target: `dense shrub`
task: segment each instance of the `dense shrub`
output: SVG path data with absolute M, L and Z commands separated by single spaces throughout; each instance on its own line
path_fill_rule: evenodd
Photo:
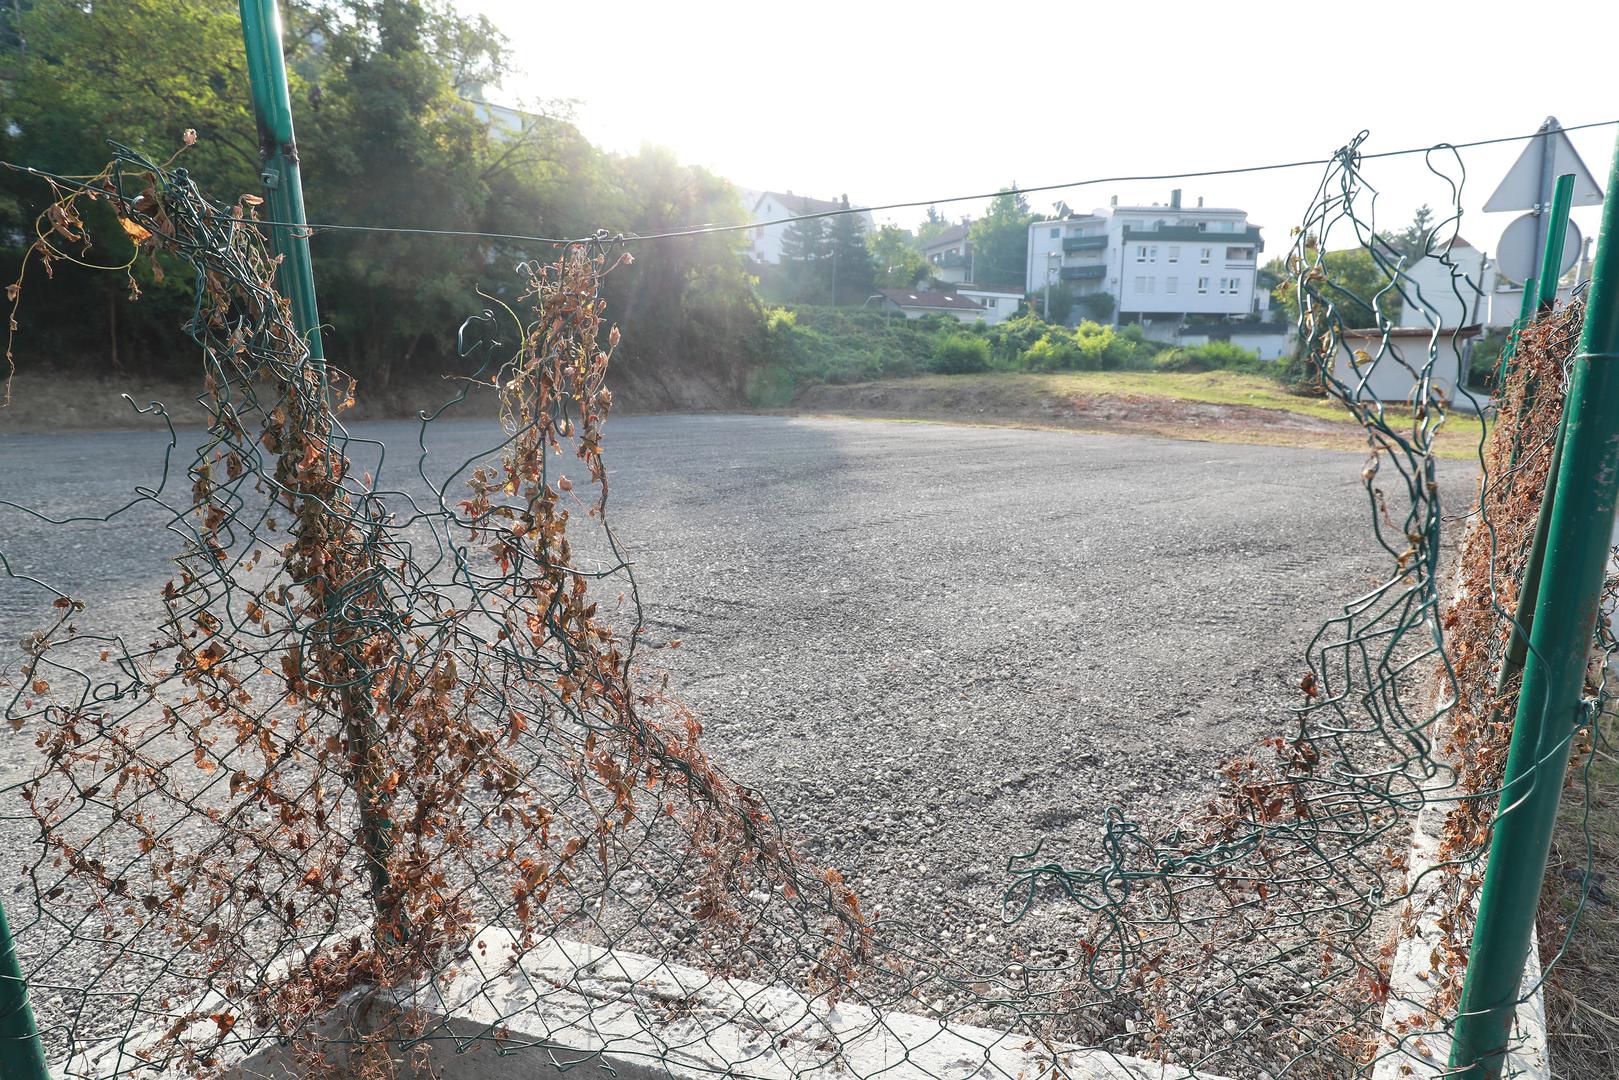
M 848 383 L 912 375 L 929 369 L 938 337 L 958 324 L 943 318 L 906 319 L 903 315 L 870 309 L 801 306 L 793 308 L 771 308 L 766 311 L 763 368 L 785 370 L 795 388 L 818 383 Z M 771 384 L 780 384 L 781 374 L 771 375 Z
M 1083 321 L 1073 328 L 1044 324 L 1041 334 L 1017 353 L 1011 366 L 1017 369 L 1039 371 L 1075 370 L 1088 371 L 1146 368 L 1163 346 L 1147 339 L 1138 327 L 1129 327 L 1119 330 L 1090 321 Z M 1019 327 L 1018 336 L 1027 336 L 1027 327 Z
M 951 375 L 988 371 L 1029 372 L 1151 370 L 1188 373 L 1215 370 L 1253 371 L 1280 376 L 1283 365 L 1261 362 L 1256 353 L 1223 340 L 1188 348 L 1176 348 L 1147 338 L 1140 325 L 1114 327 L 1087 319 L 1072 327 L 1046 322 L 1030 311 L 993 326 L 982 323 L 962 324 L 943 316 L 909 321 L 897 313 L 855 308 L 798 307 L 769 309 L 765 321 L 766 355 L 757 372 L 749 376 L 748 397 L 757 404 L 785 404 L 799 388 L 816 383 L 844 383 L 905 376 L 923 372 Z
M 1205 344 L 1193 347 L 1169 349 L 1159 356 L 1154 366 L 1159 370 L 1174 372 L 1201 372 L 1213 370 L 1231 370 L 1246 371 L 1261 370 L 1263 366 L 1256 352 L 1236 345 L 1228 341 L 1211 341 Z
M 1070 333 L 1055 327 L 1045 333 L 1021 353 L 1019 366 L 1026 370 L 1046 371 L 1061 370 L 1097 370 L 1100 366 L 1099 362 L 1091 362 Z
M 988 371 L 990 352 L 988 342 L 984 336 L 971 336 L 958 333 L 943 333 L 937 340 L 929 365 L 929 370 L 941 374 L 962 374 Z

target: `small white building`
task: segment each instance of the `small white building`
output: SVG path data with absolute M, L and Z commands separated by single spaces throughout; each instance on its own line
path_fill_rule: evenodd
M 922 253 L 929 266 L 931 276 L 941 281 L 951 283 L 963 283 L 971 280 L 973 266 L 971 246 L 968 237 L 970 222 L 964 218 L 960 223 L 951 226 L 927 243 L 922 246 Z
M 974 299 L 951 292 L 936 292 L 885 288 L 878 291 L 884 298 L 883 308 L 890 311 L 899 310 L 909 319 L 918 319 L 931 314 L 946 315 L 966 324 L 988 318 L 986 309 Z
M 781 262 L 781 241 L 789 226 L 784 219 L 813 214 L 831 213 L 841 208 L 841 202 L 796 195 L 791 192 L 743 191 L 743 197 L 752 221 L 758 226 L 746 231 L 749 247 L 747 253 L 755 262 L 775 264 Z M 868 234 L 873 230 L 873 219 L 869 211 L 859 210 L 859 215 Z
M 1175 190 L 1166 205 L 1110 206 L 1084 214 L 1074 213 L 1030 224 L 1026 287 L 1031 294 L 1042 291 L 1048 282 L 1065 284 L 1078 297 L 1104 292 L 1112 298 L 1117 323 L 1139 323 L 1149 334 L 1167 340 L 1183 322 L 1247 316 L 1268 311 L 1270 294 L 1256 285 L 1259 254 L 1264 248 L 1261 232 L 1240 209 L 1182 205 L 1180 190 Z
M 997 324 L 1016 315 L 1025 297 L 1021 290 L 1011 287 L 979 285 L 968 282 L 963 282 L 955 286 L 955 294 L 974 300 L 985 309 L 984 321 L 989 324 Z
M 1433 356 L 1431 379 L 1434 394 L 1458 409 L 1471 409 L 1467 394 L 1457 392 L 1467 379 L 1466 344 L 1482 332 L 1479 325 L 1435 331 L 1427 327 L 1394 328 L 1388 331 L 1386 344 L 1382 331 L 1371 329 L 1347 331 L 1335 361 L 1333 375 L 1339 381 L 1357 390 L 1363 399 L 1393 404 L 1411 404 L 1415 398 L 1418 374 Z
M 1405 280 L 1402 284 L 1402 318 L 1409 323 L 1432 322 L 1448 328 L 1485 322 L 1489 318 L 1497 282 L 1494 262 L 1463 238 L 1456 236 L 1447 243 L 1434 242 L 1431 252 L 1404 267 Z M 1426 309 L 1426 319 L 1420 309 Z
M 1518 319 L 1522 310 L 1523 286 L 1500 275 L 1496 261 L 1458 235 L 1447 244 L 1436 244 L 1432 253 L 1406 267 L 1405 274 L 1420 291 L 1420 295 L 1414 292 L 1411 283 L 1405 286 L 1404 309 L 1409 312 L 1419 304 L 1446 327 L 1479 324 L 1490 329 L 1507 329 Z M 1556 291 L 1558 304 L 1566 304 L 1573 298 L 1573 284 L 1563 284 Z M 1589 267 L 1582 262 L 1575 277 L 1582 280 L 1589 276 Z

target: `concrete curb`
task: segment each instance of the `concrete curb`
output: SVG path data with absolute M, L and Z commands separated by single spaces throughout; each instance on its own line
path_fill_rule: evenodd
M 509 933 L 492 929 L 477 935 L 474 946 L 455 968 L 387 1004 L 415 1010 L 428 1021 L 425 1037 L 430 1065 L 450 1080 L 525 1080 L 562 1075 L 629 1080 L 697 1080 L 719 1076 L 785 1080 L 1008 1080 L 1187 1080 L 1194 1075 L 1183 1068 L 1095 1050 L 1059 1049 L 1055 1055 L 1024 1035 L 811 997 L 789 987 L 720 978 L 692 967 L 564 939 L 550 939 L 522 953 Z M 321 1025 L 339 1045 L 346 1034 L 378 1031 L 380 1019 L 394 1012 L 366 991 L 356 991 L 328 1013 Z M 290 1079 L 299 1075 L 287 1047 L 267 1046 L 228 1062 L 220 1075 L 236 1080 Z M 77 1061 L 67 1077 L 103 1076 L 138 1065 L 140 1044 Z M 142 1040 L 149 1049 L 159 1041 L 155 1027 Z M 1199 1071 L 1197 1080 L 1223 1080 Z M 168 1076 L 154 1069 L 142 1076 Z
M 1372 1080 L 1406 1080 L 1447 1075 L 1454 1011 L 1432 1008 L 1437 986 L 1433 979 L 1434 959 L 1447 936 L 1439 921 L 1447 912 L 1445 883 L 1450 875 L 1435 869 L 1445 813 L 1444 804 L 1429 805 L 1414 824 L 1407 878 L 1410 895 L 1402 912 L 1401 935 L 1391 966 L 1389 992 L 1381 1023 L 1382 1038 Z M 1545 1006 L 1538 952 L 1538 935 L 1532 938 L 1503 1077 L 1524 1080 L 1550 1080 Z M 1482 873 L 1482 861 L 1460 869 Z

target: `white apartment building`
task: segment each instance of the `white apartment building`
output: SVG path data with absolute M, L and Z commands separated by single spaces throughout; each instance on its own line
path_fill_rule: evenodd
M 1264 249 L 1259 227 L 1250 225 L 1244 210 L 1183 205 L 1177 189 L 1166 205 L 1108 207 L 1030 224 L 1026 284 L 1031 295 L 1041 292 L 1048 283 L 1066 285 L 1077 297 L 1103 291 L 1113 298 L 1117 322 L 1139 323 L 1153 336 L 1167 339 L 1185 322 L 1211 321 L 1268 311 L 1270 295 L 1255 285 L 1259 254 Z
M 784 219 L 804 215 L 828 213 L 840 209 L 840 202 L 797 195 L 791 192 L 756 191 L 742 190 L 742 195 L 751 221 L 757 223 L 780 222 Z M 749 247 L 747 253 L 755 262 L 775 264 L 781 262 L 781 242 L 789 225 L 784 223 L 774 224 L 760 224 L 746 232 Z M 868 235 L 874 227 L 870 211 L 860 210 L 859 215 Z

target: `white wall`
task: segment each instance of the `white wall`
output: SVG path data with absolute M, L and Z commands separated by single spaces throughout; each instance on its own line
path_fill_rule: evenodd
M 970 298 L 981 304 L 986 309 L 983 317 L 985 322 L 994 325 L 1014 316 L 1022 299 L 1020 295 L 1000 293 L 969 289 L 956 289 L 958 295 Z
M 1445 257 L 1456 265 L 1447 267 L 1438 256 L 1425 257 L 1410 265 L 1405 272 L 1410 282 L 1403 287 L 1408 298 L 1403 303 L 1402 325 L 1419 326 L 1435 322 L 1448 329 L 1484 321 L 1488 316 L 1491 306 L 1490 290 L 1494 290 L 1496 279 L 1493 264 L 1486 266 L 1483 253 L 1473 247 L 1452 247 Z M 1485 291 L 1479 296 L 1474 287 Z M 1419 309 L 1426 309 L 1426 318 Z
M 1517 319 L 1521 310 L 1523 291 L 1522 286 L 1510 286 L 1503 282 L 1501 287 L 1488 295 L 1488 316 L 1487 325 L 1492 328 L 1506 328 L 1511 326 Z M 1556 295 L 1559 304 L 1567 304 L 1573 297 L 1574 289 L 1571 285 L 1558 288 Z
M 1293 336 L 1289 333 L 1249 333 L 1233 332 L 1229 339 L 1232 344 L 1255 352 L 1261 360 L 1273 361 L 1281 359 L 1290 353 Z M 1189 348 L 1208 343 L 1212 339 L 1206 334 L 1178 335 L 1174 341 L 1181 346 Z
M 1416 390 L 1415 371 L 1420 371 L 1428 361 L 1429 339 L 1427 335 L 1400 335 L 1390 338 L 1391 348 L 1380 356 L 1378 338 L 1347 338 L 1334 363 L 1334 377 L 1352 388 L 1365 384 L 1359 393 L 1367 399 L 1397 404 L 1410 402 Z M 1441 333 L 1435 345 L 1432 382 L 1455 407 L 1467 408 L 1468 396 L 1455 392 L 1463 374 L 1461 358 L 1449 334 Z M 1355 367 L 1353 360 L 1353 350 L 1365 351 L 1375 362 Z
M 1201 315 L 1245 315 L 1253 311 L 1258 252 L 1248 259 L 1231 259 L 1228 254 L 1228 247 L 1257 248 L 1255 244 L 1232 245 L 1215 230 L 1193 240 L 1173 240 L 1137 237 L 1124 241 L 1124 227 L 1149 228 L 1161 220 L 1169 227 L 1179 223 L 1184 212 L 1165 207 L 1158 212 L 1121 211 L 1113 216 L 1118 225 L 1111 239 L 1123 248 L 1121 254 L 1110 245 L 1114 272 L 1109 278 L 1120 312 L 1143 311 L 1170 311 Z M 1234 216 L 1223 219 L 1245 229 L 1242 219 Z

